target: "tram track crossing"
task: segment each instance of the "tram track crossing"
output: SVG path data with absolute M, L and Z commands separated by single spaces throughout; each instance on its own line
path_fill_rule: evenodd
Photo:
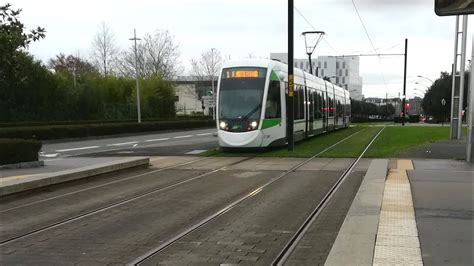
M 263 185 L 259 187 L 211 215 L 189 227 L 174 236 L 155 248 L 150 250 L 146 253 L 129 262 L 128 265 L 147 265 L 148 261 L 158 254 L 179 241 L 186 236 L 191 234 L 200 228 L 212 222 L 239 205 L 241 203 L 253 197 L 261 192 L 270 185 L 294 172 L 312 160 L 320 156 L 324 153 L 363 131 L 362 129 L 340 140 L 322 151 L 290 168 L 290 169 L 273 178 Z M 363 156 L 370 146 L 384 129 L 383 127 L 372 139 L 362 152 L 359 157 L 355 159 L 337 180 L 336 182 L 320 203 L 317 205 L 316 210 L 322 210 L 327 203 L 336 192 L 340 185 L 351 172 Z M 313 214 L 314 210 L 305 221 L 302 227 L 305 228 L 310 225 L 317 215 Z M 281 254 L 285 255 L 286 247 L 275 261 L 277 265 Z M 302 234 L 298 229 L 297 237 Z M 298 243 L 293 241 L 290 243 Z

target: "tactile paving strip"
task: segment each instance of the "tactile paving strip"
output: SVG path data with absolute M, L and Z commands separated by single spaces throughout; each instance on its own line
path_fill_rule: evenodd
M 383 198 L 373 261 L 373 265 L 423 265 L 415 218 L 410 186 L 406 170 L 410 170 L 414 168 L 410 160 L 398 160 L 396 165 L 399 169 L 391 169 L 385 183 L 385 189 Z

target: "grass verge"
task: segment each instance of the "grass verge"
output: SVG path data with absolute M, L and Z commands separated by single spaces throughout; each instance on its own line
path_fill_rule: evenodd
M 373 138 L 380 130 L 383 127 L 368 127 L 362 132 L 353 137 L 348 139 L 340 144 L 329 150 L 321 155 L 321 157 L 336 158 L 353 158 L 358 157 Z
M 366 157 L 376 158 L 389 157 L 418 145 L 425 144 L 441 140 L 447 140 L 449 137 L 449 127 L 432 127 L 428 126 L 418 127 L 405 127 L 399 126 L 397 127 L 387 127 L 375 141 L 367 152 L 365 156 Z
M 293 151 L 288 151 L 286 147 L 264 151 L 246 151 L 242 150 L 230 151 L 225 151 L 218 149 L 208 151 L 202 154 L 205 156 L 247 156 L 270 157 L 300 157 L 304 158 L 313 156 L 341 140 L 342 139 L 354 133 L 363 129 L 363 127 L 349 127 L 351 128 L 341 129 L 334 132 L 327 133 L 313 137 L 309 139 L 296 143 Z

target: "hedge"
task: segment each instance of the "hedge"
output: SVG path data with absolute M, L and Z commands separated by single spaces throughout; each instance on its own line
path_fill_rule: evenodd
M 127 119 L 125 120 L 82 120 L 60 121 L 34 121 L 12 122 L 0 122 L 0 128 L 9 127 L 21 127 L 42 126 L 65 125 L 80 125 L 97 124 L 120 123 L 132 123 L 138 121 L 135 119 Z M 209 116 L 199 115 L 181 115 L 176 117 L 166 118 L 143 118 L 142 121 L 145 122 L 175 121 L 190 120 L 209 120 L 210 118 Z
M 64 125 L 46 126 L 24 127 L 20 127 L 0 128 L 0 138 L 16 138 L 27 139 L 46 140 L 68 138 L 76 138 L 94 136 L 99 136 L 119 134 L 167 130 L 196 128 L 209 127 L 215 126 L 215 121 L 211 120 L 191 120 L 187 121 L 165 121 L 155 122 L 129 123 L 99 124 L 77 125 Z
M 33 140 L 19 139 L 0 139 L 0 165 L 17 163 L 22 162 L 38 161 L 38 153 L 42 146 L 41 142 Z

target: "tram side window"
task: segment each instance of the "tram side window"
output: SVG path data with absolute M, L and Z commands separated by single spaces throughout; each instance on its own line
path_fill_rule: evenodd
M 321 104 L 322 102 L 321 95 L 317 90 L 315 93 L 316 98 L 315 101 L 315 119 L 318 119 L 322 118 L 322 114 L 321 109 L 322 108 Z
M 337 112 L 339 117 L 342 117 L 343 115 L 343 105 L 341 103 L 342 100 L 340 96 L 338 97 L 337 106 Z
M 296 85 L 294 89 L 293 106 L 293 116 L 295 120 L 298 119 L 299 115 L 299 109 L 298 105 L 299 99 L 299 87 Z
M 280 90 L 280 82 L 278 81 L 271 81 L 269 85 L 268 93 L 267 97 L 265 113 L 265 118 L 281 118 L 281 111 Z
M 334 115 L 334 98 L 333 100 L 334 96 L 333 95 L 329 95 L 328 103 L 329 115 L 331 117 L 335 116 Z
M 304 95 L 304 87 L 302 86 L 300 86 L 299 101 L 299 119 L 304 119 L 304 106 L 305 102 Z

